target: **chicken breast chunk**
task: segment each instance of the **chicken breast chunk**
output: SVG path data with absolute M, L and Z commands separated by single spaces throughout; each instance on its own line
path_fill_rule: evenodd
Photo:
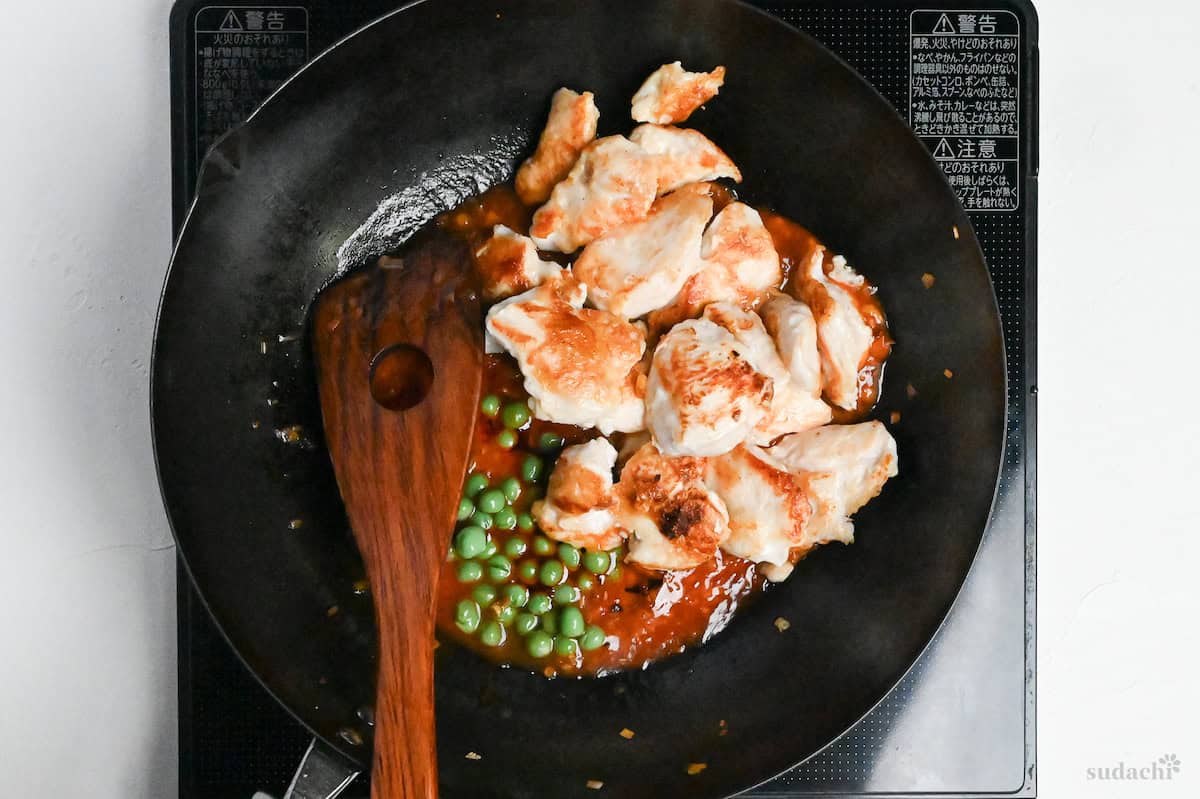
M 555 185 L 548 200 L 533 216 L 530 235 L 540 249 L 570 253 L 623 224 L 645 218 L 657 195 L 659 167 L 642 148 L 621 136 L 608 136 L 586 146 L 565 179 Z
M 863 279 L 847 266 L 843 258 L 834 258 L 834 269 L 826 276 L 823 267 L 825 251 L 819 247 L 805 267 L 800 283 L 800 295 L 812 311 L 816 324 L 824 393 L 830 402 L 849 411 L 857 407 L 859 395 L 859 374 L 867 359 L 874 337 L 873 331 L 864 319 L 849 290 L 861 285 Z
M 555 184 L 565 178 L 578 159 L 581 152 L 596 136 L 599 114 L 592 92 L 577 93 L 567 88 L 560 88 L 553 96 L 548 120 L 533 155 L 523 163 L 516 175 L 515 185 L 518 196 L 527 205 L 541 204 L 548 199 Z
M 536 246 L 532 240 L 503 225 L 496 225 L 492 236 L 476 253 L 476 261 L 483 280 L 483 292 L 486 299 L 495 300 L 506 298 L 526 291 L 540 284 L 546 279 L 562 272 L 562 268 L 556 263 L 540 260 Z
M 747 348 L 727 330 L 706 319 L 683 321 L 661 339 L 654 353 L 646 389 L 646 422 L 660 450 L 667 455 L 719 455 L 732 449 L 748 437 L 768 411 L 773 394 L 772 380 L 753 367 Z
M 786 437 L 770 450 L 771 454 L 790 471 L 806 479 L 814 512 L 805 529 L 805 541 L 815 544 L 831 541 L 853 542 L 854 528 L 850 516 L 878 494 L 888 479 L 898 474 L 896 442 L 880 421 L 851 425 L 831 425 Z
M 790 472 L 767 452 L 753 445 L 743 445 L 724 455 L 709 460 L 708 485 L 724 502 L 729 515 L 730 534 L 721 546 L 724 551 L 751 561 L 781 566 L 789 565 L 791 550 L 805 544 L 805 528 L 812 511 L 804 479 Z
M 731 159 L 715 144 L 699 131 L 666 126 L 645 124 L 637 127 L 630 136 L 630 141 L 639 146 L 650 156 L 657 184 L 657 193 L 661 195 L 690 183 L 710 181 L 722 178 L 731 178 L 737 182 L 742 180 L 741 172 Z
M 616 490 L 620 503 L 620 523 L 630 531 L 628 561 L 654 570 L 676 570 L 692 568 L 712 558 L 728 534 L 728 517 L 722 500 L 705 486 L 706 459 L 691 457 L 667 458 L 653 443 L 645 443 L 624 466 Z
M 822 393 L 821 361 L 818 349 L 818 338 L 815 318 L 807 305 L 783 293 L 777 293 L 759 309 L 765 327 L 773 339 L 781 359 L 786 366 L 795 388 L 818 399 Z
M 683 319 L 696 317 L 709 303 L 724 301 L 749 309 L 756 307 L 771 289 L 777 288 L 782 282 L 781 262 L 771 236 L 757 211 L 741 202 L 733 202 L 723 208 L 714 218 L 704 234 L 701 245 L 701 267 L 699 272 L 687 281 L 669 305 L 651 315 L 649 321 L 651 330 L 664 331 Z
M 645 348 L 644 332 L 636 326 L 607 312 L 582 308 L 586 288 L 565 271 L 525 293 L 498 303 L 488 312 L 485 331 L 517 360 L 531 399 L 531 408 L 537 418 L 584 427 L 595 427 L 604 432 L 634 432 L 644 429 L 644 405 L 645 377 L 637 367 Z
M 680 61 L 662 66 L 650 75 L 633 97 L 631 114 L 634 121 L 661 124 L 682 123 L 697 109 L 717 94 L 724 81 L 726 67 L 718 66 L 711 72 L 688 72 L 682 68 Z
M 831 408 L 818 397 L 799 389 L 792 383 L 789 372 L 776 350 L 775 345 L 758 315 L 729 303 L 713 303 L 706 307 L 703 317 L 726 330 L 743 345 L 744 356 L 756 371 L 772 380 L 773 393 L 766 412 L 748 437 L 751 442 L 765 446 L 781 436 L 805 430 L 828 423 L 832 415 Z
M 626 318 L 639 317 L 668 303 L 701 267 L 701 237 L 713 211 L 712 199 L 705 193 L 680 190 L 658 200 L 646 219 L 624 225 L 589 244 L 572 267 L 575 275 L 587 285 L 590 303 L 596 307 Z
M 613 468 L 618 454 L 608 440 L 602 437 L 563 449 L 549 478 L 546 498 L 533 504 L 533 516 L 544 533 L 555 540 L 590 549 L 610 549 L 620 544 L 626 534 L 619 524 L 616 514 L 618 503 L 613 484 Z

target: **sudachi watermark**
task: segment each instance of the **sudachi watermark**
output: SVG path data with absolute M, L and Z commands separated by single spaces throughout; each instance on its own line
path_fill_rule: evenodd
M 1090 767 L 1086 769 L 1087 780 L 1136 781 L 1170 781 L 1181 771 L 1181 763 L 1174 753 L 1163 755 L 1148 764 L 1144 763 L 1126 764 L 1123 760 L 1114 765 L 1102 767 Z

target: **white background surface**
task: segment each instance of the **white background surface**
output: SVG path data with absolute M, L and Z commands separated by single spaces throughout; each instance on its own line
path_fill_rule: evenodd
M 174 556 L 154 476 L 148 425 L 148 365 L 155 307 L 170 249 L 167 0 L 0 2 L 0 263 L 5 271 L 0 296 L 0 635 L 0 796 L 66 799 L 164 799 L 176 793 Z M 1200 283 L 1196 239 L 1200 224 L 1200 7 L 1191 2 L 1042 2 L 1042 147 L 1040 279 L 1039 776 L 1041 797 L 1183 797 L 1200 792 L 1199 682 L 1200 533 L 1195 310 Z M 1145 764 L 1168 752 L 1182 760 L 1181 772 L 1170 783 L 1089 783 L 1086 768 Z

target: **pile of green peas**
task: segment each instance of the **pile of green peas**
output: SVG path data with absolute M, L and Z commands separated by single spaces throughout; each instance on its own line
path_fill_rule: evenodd
M 620 551 L 586 551 L 565 543 L 558 543 L 540 534 L 530 513 L 513 508 L 522 495 L 541 495 L 550 470 L 542 456 L 530 452 L 520 464 L 520 476 L 508 476 L 494 484 L 482 472 L 467 475 L 457 513 L 458 525 L 449 554 L 456 566 L 456 576 L 466 591 L 455 607 L 454 622 L 462 632 L 477 636 L 486 647 L 500 647 L 520 637 L 529 656 L 538 660 L 556 654 L 567 658 L 602 647 L 608 637 L 600 627 L 586 624 L 580 606 L 583 595 L 619 568 Z M 499 398 L 490 394 L 481 401 L 480 411 L 488 418 L 500 418 L 511 437 L 496 442 L 506 449 L 516 445 L 515 431 L 529 424 L 530 414 L 527 404 L 514 402 L 502 406 Z M 548 433 L 538 441 L 539 451 L 550 457 L 562 444 L 562 438 Z

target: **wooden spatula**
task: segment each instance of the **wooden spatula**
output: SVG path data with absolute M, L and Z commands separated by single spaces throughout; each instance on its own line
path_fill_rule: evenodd
M 438 231 L 424 235 L 407 249 L 398 265 L 372 268 L 336 282 L 320 294 L 313 317 L 313 342 L 326 440 L 353 531 L 366 565 L 375 603 L 379 642 L 372 799 L 434 799 L 437 794 L 433 665 L 434 629 L 437 577 L 448 546 L 466 467 L 482 376 L 482 316 L 466 243 Z

